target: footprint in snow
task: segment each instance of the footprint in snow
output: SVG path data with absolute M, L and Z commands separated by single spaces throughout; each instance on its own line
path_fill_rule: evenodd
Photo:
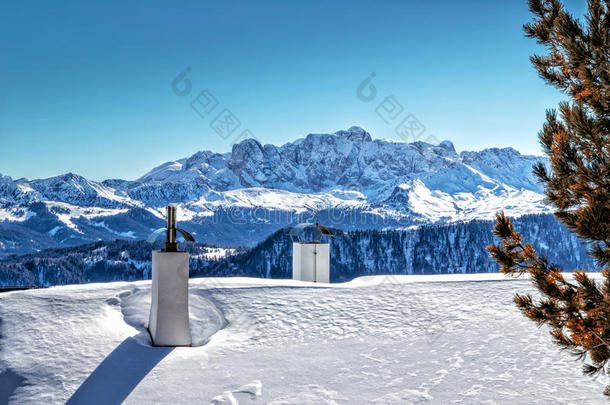
M 246 395 L 250 400 L 255 400 L 262 395 L 262 382 L 259 380 L 253 380 L 253 381 L 238 388 L 234 390 L 230 391 L 226 391 L 222 394 L 213 398 L 211 404 L 212 405 L 239 405 L 239 401 L 236 397 L 236 394 L 238 397 Z

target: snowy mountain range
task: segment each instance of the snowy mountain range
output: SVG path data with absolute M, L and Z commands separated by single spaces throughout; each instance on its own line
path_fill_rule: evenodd
M 251 138 L 234 145 L 230 153 L 198 152 L 190 157 L 162 164 L 134 181 L 114 179 L 97 182 L 72 173 L 46 179 L 28 180 L 0 176 L 0 255 L 25 253 L 51 247 L 72 246 L 97 240 L 143 239 L 154 229 L 163 225 L 164 207 L 171 202 L 179 204 L 179 221 L 201 242 L 229 245 L 254 245 L 279 229 L 315 217 L 336 228 L 347 230 L 403 228 L 421 225 L 450 223 L 491 218 L 496 211 L 502 210 L 513 216 L 551 212 L 545 204 L 541 187 L 532 175 L 532 165 L 545 160 L 541 157 L 523 155 L 511 148 L 493 148 L 475 152 L 457 152 L 450 141 L 434 145 L 421 142 L 409 143 L 385 139 L 374 139 L 362 128 L 352 127 L 332 134 L 312 134 L 281 146 L 263 145 Z

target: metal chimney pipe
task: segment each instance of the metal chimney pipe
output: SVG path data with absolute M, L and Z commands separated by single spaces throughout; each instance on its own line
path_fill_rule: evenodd
M 182 235 L 187 242 L 195 242 L 195 240 L 191 234 L 184 230 L 176 227 L 177 221 L 176 214 L 177 208 L 174 204 L 166 207 L 167 219 L 167 227 L 155 230 L 147 239 L 148 243 L 153 243 L 162 232 L 166 232 L 166 243 L 163 252 L 178 252 L 178 247 L 176 237 L 178 231 Z
M 166 243 L 172 245 L 176 244 L 176 207 L 170 204 L 167 208 L 167 224 Z

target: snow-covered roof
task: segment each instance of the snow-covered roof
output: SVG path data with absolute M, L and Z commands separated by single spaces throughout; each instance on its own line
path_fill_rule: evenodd
M 531 289 L 529 280 L 509 279 L 497 274 L 366 276 L 344 284 L 320 284 L 297 281 L 244 278 L 196 278 L 190 280 L 191 333 L 194 347 L 152 348 L 146 327 L 150 308 L 151 281 L 77 285 L 0 294 L 0 316 L 2 320 L 0 363 L 0 403 L 29 404 L 70 403 L 189 404 L 407 404 L 412 403 L 521 404 L 542 403 L 607 405 L 602 393 L 606 378 L 585 378 L 574 359 L 559 352 L 544 332 L 509 304 L 514 291 Z M 579 381 L 566 387 L 564 381 Z

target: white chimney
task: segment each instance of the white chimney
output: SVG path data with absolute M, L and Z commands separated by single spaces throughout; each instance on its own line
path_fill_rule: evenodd
M 303 223 L 291 228 L 290 235 L 293 241 L 293 252 L 292 271 L 294 280 L 329 283 L 330 281 L 330 247 L 329 243 L 325 243 L 315 239 L 311 241 L 303 241 L 301 237 L 306 229 L 310 229 L 316 234 L 320 236 L 332 236 L 332 232 L 327 228 L 317 223 Z
M 154 346 L 191 346 L 191 339 L 189 321 L 188 289 L 189 271 L 189 252 L 179 251 L 176 236 L 178 231 L 187 242 L 195 242 L 194 238 L 186 231 L 176 227 L 176 207 L 169 205 L 167 209 L 167 227 L 159 229 L 152 233 L 148 239 L 151 244 L 163 233 L 167 235 L 164 249 L 159 251 L 152 251 L 152 275 L 151 304 L 148 329 Z
M 329 267 L 330 262 L 329 251 L 329 244 L 317 242 L 293 242 L 293 280 L 330 283 L 330 274 Z

